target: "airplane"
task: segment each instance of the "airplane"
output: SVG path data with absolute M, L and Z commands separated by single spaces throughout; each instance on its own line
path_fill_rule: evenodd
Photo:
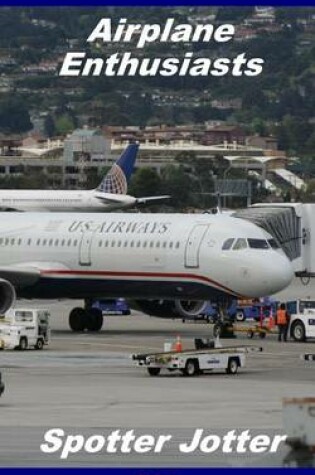
M 127 194 L 128 182 L 132 174 L 139 146 L 137 143 L 129 144 L 118 160 L 112 167 L 97 188 L 92 190 L 0 190 L 0 209 L 4 211 L 56 211 L 54 212 L 69 211 L 102 212 L 133 207 L 139 205 L 145 205 L 170 198 L 167 196 L 154 196 L 150 197 L 136 198 Z
M 294 277 L 291 263 L 269 233 L 250 222 L 222 214 L 213 215 L 204 214 L 78 213 L 0 213 L 1 226 L 0 235 L 0 315 L 14 304 L 16 298 L 37 299 L 82 299 L 85 306 L 72 309 L 69 316 L 69 326 L 74 331 L 100 331 L 103 322 L 102 311 L 92 308 L 93 299 L 123 297 L 135 300 L 143 311 L 152 315 L 168 317 L 175 313 L 193 312 L 206 302 L 228 302 L 235 298 L 255 298 L 272 294 L 286 287 Z

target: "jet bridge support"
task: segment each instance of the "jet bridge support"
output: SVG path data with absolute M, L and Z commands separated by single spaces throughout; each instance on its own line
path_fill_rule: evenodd
M 309 282 L 311 278 L 315 278 L 315 204 L 291 203 L 274 203 L 270 204 L 256 204 L 246 209 L 238 211 L 234 215 L 235 217 L 248 220 L 261 227 L 273 236 L 281 246 L 284 251 L 292 263 L 296 276 L 301 278 L 305 283 Z

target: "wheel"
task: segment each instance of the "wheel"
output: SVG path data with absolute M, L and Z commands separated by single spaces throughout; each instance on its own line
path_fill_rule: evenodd
M 81 332 L 85 330 L 86 326 L 86 313 L 84 309 L 79 307 L 73 309 L 70 313 L 69 318 L 69 325 L 71 330 L 75 332 Z
M 97 332 L 101 330 L 103 323 L 103 317 L 102 312 L 100 309 L 94 308 L 90 308 L 86 314 L 86 327 L 88 331 L 90 331 Z
M 266 332 L 262 331 L 258 333 L 260 334 L 259 335 L 260 339 L 264 339 L 266 336 Z
M 251 339 L 254 337 L 254 331 L 252 330 L 248 330 L 247 333 L 247 337 Z
M 192 376 L 196 375 L 199 371 L 199 367 L 198 362 L 192 359 L 189 359 L 186 364 L 185 368 L 183 372 L 185 376 Z
M 237 358 L 229 358 L 228 362 L 228 366 L 226 370 L 227 373 L 230 374 L 236 374 L 238 370 L 239 364 L 239 360 L 238 362 Z
M 28 346 L 28 342 L 26 337 L 21 337 L 19 344 L 19 349 L 22 351 L 26 350 Z
M 38 339 L 36 344 L 35 347 L 36 350 L 42 350 L 44 345 L 44 343 L 42 339 Z
M 246 318 L 244 312 L 241 310 L 237 312 L 236 315 L 236 320 L 239 321 L 245 321 Z
M 152 367 L 148 367 L 147 370 L 150 376 L 158 376 L 160 373 L 160 368 Z
M 294 339 L 296 341 L 301 342 L 305 341 L 305 327 L 303 323 L 299 320 L 294 322 L 293 323 L 291 330 L 291 335 Z
M 127 316 L 131 314 L 131 311 L 129 310 L 125 310 L 125 312 L 124 310 L 122 314 L 125 316 Z
M 216 323 L 213 328 L 213 337 L 216 338 L 221 336 L 222 330 L 222 325 L 220 323 Z

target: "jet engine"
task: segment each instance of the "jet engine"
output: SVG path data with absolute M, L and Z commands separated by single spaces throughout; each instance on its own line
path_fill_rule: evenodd
M 207 306 L 209 302 L 208 301 L 182 300 L 137 300 L 137 305 L 140 310 L 149 315 L 158 317 L 163 318 L 192 318 L 197 316 L 203 313 Z
M 3 279 L 0 279 L 0 315 L 4 314 L 14 303 L 16 299 L 16 294 L 15 290 L 13 286 L 10 282 Z

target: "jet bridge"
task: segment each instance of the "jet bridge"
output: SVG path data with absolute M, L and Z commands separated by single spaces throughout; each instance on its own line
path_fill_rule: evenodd
M 246 209 L 238 211 L 233 216 L 248 220 L 263 228 L 275 238 L 281 246 L 288 257 L 292 262 L 296 276 L 306 279 L 311 277 L 315 277 L 315 204 L 290 203 L 256 204 Z

